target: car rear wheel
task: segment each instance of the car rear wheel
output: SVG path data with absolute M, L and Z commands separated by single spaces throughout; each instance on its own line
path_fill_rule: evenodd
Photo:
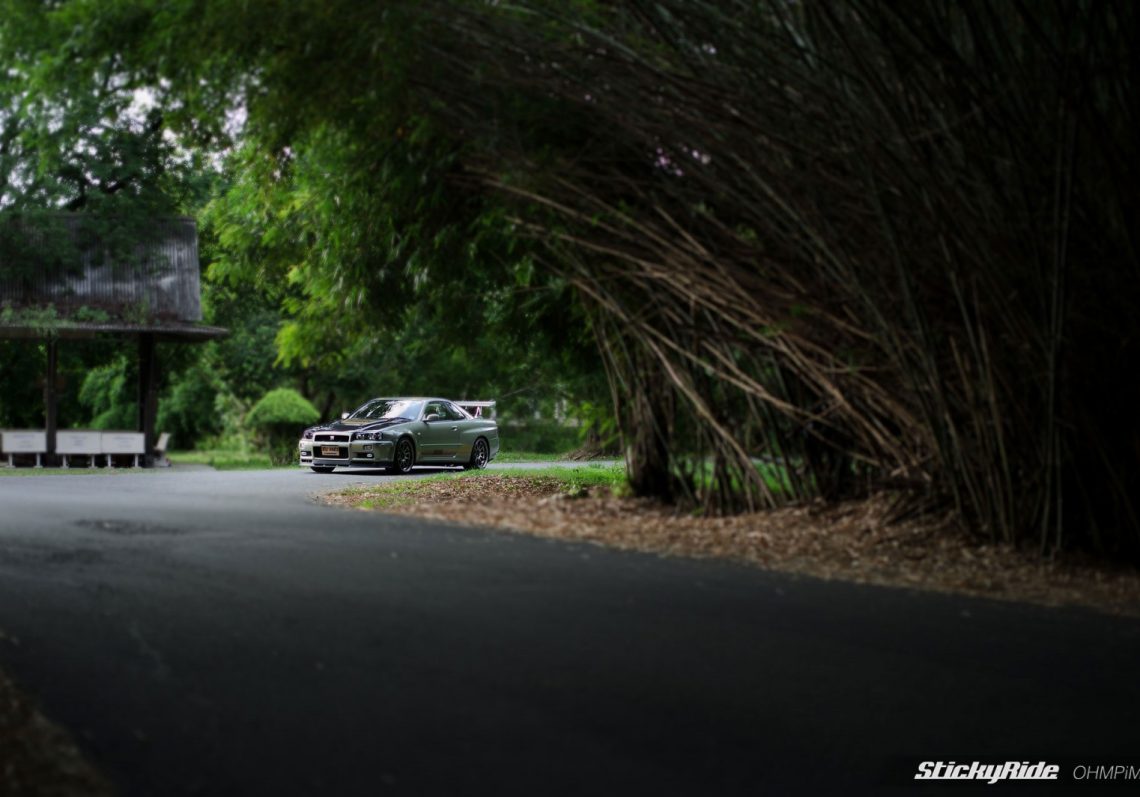
M 311 468 L 314 472 L 321 473 L 329 473 L 333 472 L 335 466 L 311 466 Z
M 397 474 L 406 474 L 410 473 L 415 463 L 415 450 L 413 442 L 407 438 L 403 438 L 397 442 L 391 471 Z
M 487 441 L 483 438 L 478 438 L 473 445 L 470 459 L 464 469 L 481 469 L 485 468 L 489 460 L 489 447 Z

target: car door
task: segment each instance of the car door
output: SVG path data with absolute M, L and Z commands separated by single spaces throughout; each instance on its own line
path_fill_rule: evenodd
M 472 418 L 462 410 L 452 403 L 448 402 L 444 405 L 450 411 L 450 416 L 456 419 L 457 432 L 459 436 L 455 456 L 456 461 L 466 462 L 470 459 L 471 449 L 479 430 L 485 425 L 478 419 Z
M 431 401 L 426 404 L 423 415 L 422 428 L 419 435 L 421 458 L 426 461 L 452 460 L 458 451 L 460 435 L 458 420 L 444 401 Z M 433 415 L 438 416 L 435 420 L 426 420 Z

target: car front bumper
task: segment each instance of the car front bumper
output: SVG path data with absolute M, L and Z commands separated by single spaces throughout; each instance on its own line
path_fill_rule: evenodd
M 320 454 L 322 444 L 302 439 L 299 444 L 299 466 L 304 467 L 374 467 L 378 465 L 388 465 L 393 461 L 394 451 L 394 441 L 383 440 L 361 441 L 352 441 L 347 446 L 339 445 L 343 456 L 332 457 Z

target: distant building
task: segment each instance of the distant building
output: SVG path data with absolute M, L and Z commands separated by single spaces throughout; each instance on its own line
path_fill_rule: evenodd
M 48 438 L 48 457 L 54 456 L 57 421 L 55 387 L 56 349 L 60 340 L 115 335 L 137 338 L 139 357 L 139 430 L 145 434 L 148 462 L 153 454 L 157 400 L 156 341 L 201 342 L 227 335 L 227 330 L 202 324 L 197 232 L 194 220 L 187 218 L 166 218 L 145 220 L 105 218 L 90 214 L 38 212 L 0 215 L 0 338 L 31 338 L 48 342 L 45 386 L 45 422 Z M 0 362 L 0 379 L 38 379 L 42 375 L 9 373 Z

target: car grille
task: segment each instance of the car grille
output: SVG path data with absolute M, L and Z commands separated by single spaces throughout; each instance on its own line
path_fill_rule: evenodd
M 348 433 L 331 433 L 326 432 L 314 434 L 312 450 L 313 459 L 349 459 L 349 442 L 352 436 Z M 324 449 L 334 447 L 330 444 L 335 445 L 336 454 L 325 453 Z

